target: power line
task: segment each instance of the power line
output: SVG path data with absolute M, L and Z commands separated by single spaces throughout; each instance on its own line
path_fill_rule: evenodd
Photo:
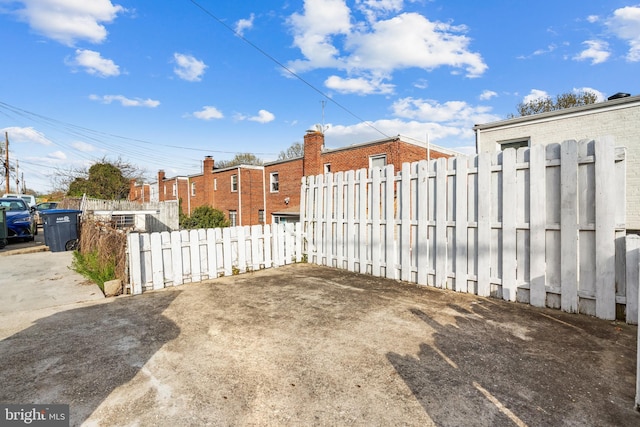
M 246 38 L 227 24 L 222 20 L 195 0 L 190 0 L 191 3 L 220 24 L 236 36 L 270 60 L 286 71 L 288 73 L 306 85 L 326 99 L 350 115 L 384 136 L 387 138 L 391 137 L 366 120 L 362 118 L 352 111 L 328 95 L 285 65 L 273 56 Z

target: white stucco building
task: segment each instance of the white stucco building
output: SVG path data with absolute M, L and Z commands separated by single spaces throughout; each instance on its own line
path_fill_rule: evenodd
M 606 136 L 613 136 L 616 146 L 626 147 L 626 191 L 627 195 L 626 222 L 628 230 L 640 231 L 640 96 L 623 96 L 626 94 L 617 94 L 606 101 L 588 105 L 515 118 L 486 124 L 480 124 L 475 126 L 477 152 L 496 152 L 509 147 L 517 148 L 541 144 L 559 143 L 566 140 L 597 139 Z

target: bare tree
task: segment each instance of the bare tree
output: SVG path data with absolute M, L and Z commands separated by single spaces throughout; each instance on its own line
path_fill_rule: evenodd
M 279 155 L 277 160 L 284 160 L 296 158 L 303 157 L 304 153 L 304 147 L 303 143 L 295 142 L 285 151 L 281 151 Z
M 241 165 L 262 165 L 263 161 L 251 153 L 240 153 L 236 154 L 234 158 L 230 160 L 226 160 L 216 161 L 215 168 L 224 168 L 236 166 Z
M 557 95 L 554 100 L 548 96 L 542 97 L 526 102 L 521 103 L 516 106 L 518 115 L 509 115 L 510 118 L 522 116 L 526 116 L 573 107 L 591 104 L 597 102 L 597 96 L 594 92 L 587 91 L 581 92 L 568 92 Z

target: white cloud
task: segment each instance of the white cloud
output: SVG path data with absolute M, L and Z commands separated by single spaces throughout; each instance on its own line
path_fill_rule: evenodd
M 249 117 L 248 120 L 250 121 L 254 121 L 260 123 L 267 123 L 272 121 L 275 119 L 275 115 L 267 110 L 261 109 L 259 111 L 257 116 Z
M 95 151 L 95 147 L 92 145 L 85 142 L 79 141 L 75 141 L 71 143 L 71 146 L 75 149 L 82 152 L 90 152 Z
M 605 62 L 609 57 L 610 55 L 608 43 L 598 40 L 588 40 L 581 43 L 588 47 L 573 58 L 573 59 L 579 61 L 590 60 L 592 65 L 593 65 Z
M 3 136 L 4 141 L 4 133 L 7 132 L 9 137 L 10 142 L 22 143 L 26 143 L 31 142 L 46 146 L 54 144 L 42 133 L 38 131 L 31 127 L 7 127 L 0 130 L 0 132 Z
M 216 107 L 210 106 L 206 106 L 201 110 L 193 113 L 193 116 L 199 119 L 204 120 L 221 119 L 224 117 L 223 113 L 219 111 Z
M 629 62 L 636 62 L 640 61 L 640 6 L 629 6 L 615 10 L 612 17 L 606 20 L 606 24 L 610 31 L 614 33 L 619 38 L 627 42 L 629 46 L 629 50 L 626 57 Z
M 54 151 L 56 152 L 49 153 L 47 156 L 47 157 L 58 160 L 63 160 L 67 159 L 67 157 L 65 153 L 61 151 Z
M 479 99 L 482 100 L 488 100 L 494 97 L 498 96 L 498 94 L 494 91 L 489 90 L 485 90 L 480 94 Z
M 19 18 L 27 22 L 34 31 L 68 46 L 73 46 L 78 41 L 87 41 L 93 43 L 101 43 L 107 38 L 107 31 L 104 25 L 112 22 L 118 15 L 126 10 L 121 6 L 113 4 L 110 0 L 93 0 L 89 1 L 73 0 L 22 0 L 21 2 L 24 7 L 15 11 Z
M 356 22 L 344 0 L 305 0 L 303 13 L 291 15 L 289 22 L 294 34 L 294 46 L 299 48 L 304 58 L 289 62 L 288 66 L 297 73 L 320 68 L 333 68 L 349 72 L 349 77 L 344 82 L 356 81 L 363 76 L 374 76 L 379 79 L 390 79 L 394 71 L 409 68 L 419 68 L 430 70 L 445 66 L 452 67 L 454 73 L 464 72 L 467 77 L 478 77 L 488 69 L 480 54 L 469 50 L 470 39 L 465 34 L 467 27 L 432 21 L 417 13 L 402 13 L 387 19 L 378 19 L 379 16 L 399 12 L 404 2 L 397 0 L 369 1 L 359 0 L 355 6 L 361 11 L 367 12 L 368 22 Z M 371 89 L 366 85 L 362 85 L 365 91 Z M 334 78 L 330 83 L 338 83 Z
M 548 98 L 549 94 L 545 91 L 536 89 L 532 89 L 530 93 L 524 97 L 522 102 L 526 104 L 539 99 Z
M 111 77 L 120 75 L 119 66 L 109 59 L 102 58 L 100 53 L 95 51 L 79 49 L 75 51 L 75 59 L 66 61 L 67 65 L 84 68 L 87 73 L 92 75 L 96 75 L 100 77 Z
M 590 15 L 586 18 L 589 23 L 595 23 L 599 21 L 600 17 L 596 15 Z
M 253 28 L 253 24 L 255 17 L 256 16 L 252 13 L 248 19 L 241 19 L 236 22 L 235 28 L 235 32 L 240 35 L 243 36 L 245 31 L 249 29 Z
M 471 128 L 477 123 L 485 123 L 497 120 L 497 116 L 490 113 L 491 108 L 486 106 L 473 106 L 463 101 L 449 101 L 442 103 L 433 100 L 408 97 L 400 99 L 393 103 L 392 108 L 394 115 L 401 118 L 440 123 Z
M 203 62 L 190 55 L 174 53 L 174 60 L 177 65 L 174 69 L 175 74 L 180 78 L 184 80 L 193 82 L 200 81 L 204 72 L 207 67 L 207 65 Z
M 119 102 L 122 106 L 127 107 L 142 107 L 155 108 L 160 105 L 160 101 L 150 99 L 132 98 L 134 99 L 128 98 L 122 95 L 105 95 L 101 97 L 93 94 L 88 97 L 92 100 L 101 102 L 105 104 L 110 104 L 113 102 Z
M 334 75 L 327 78 L 324 85 L 328 88 L 343 94 L 347 94 L 351 93 L 363 95 L 374 94 L 388 94 L 393 93 L 395 86 L 391 84 L 384 83 L 379 79 L 368 79 L 363 77 L 355 78 L 343 78 Z

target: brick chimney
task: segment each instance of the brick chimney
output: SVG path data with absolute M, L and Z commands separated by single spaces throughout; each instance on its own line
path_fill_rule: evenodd
M 164 186 L 163 182 L 165 178 L 165 174 L 164 170 L 159 170 L 158 173 L 157 177 L 158 195 L 158 201 L 164 201 L 164 194 L 163 190 Z
M 309 176 L 322 174 L 321 153 L 324 146 L 324 134 L 319 130 L 308 130 L 304 137 L 304 147 L 303 170 L 303 176 Z
M 205 156 L 205 158 L 203 162 L 203 172 L 206 176 L 206 174 L 210 174 L 213 170 L 214 166 L 214 160 L 212 156 Z

